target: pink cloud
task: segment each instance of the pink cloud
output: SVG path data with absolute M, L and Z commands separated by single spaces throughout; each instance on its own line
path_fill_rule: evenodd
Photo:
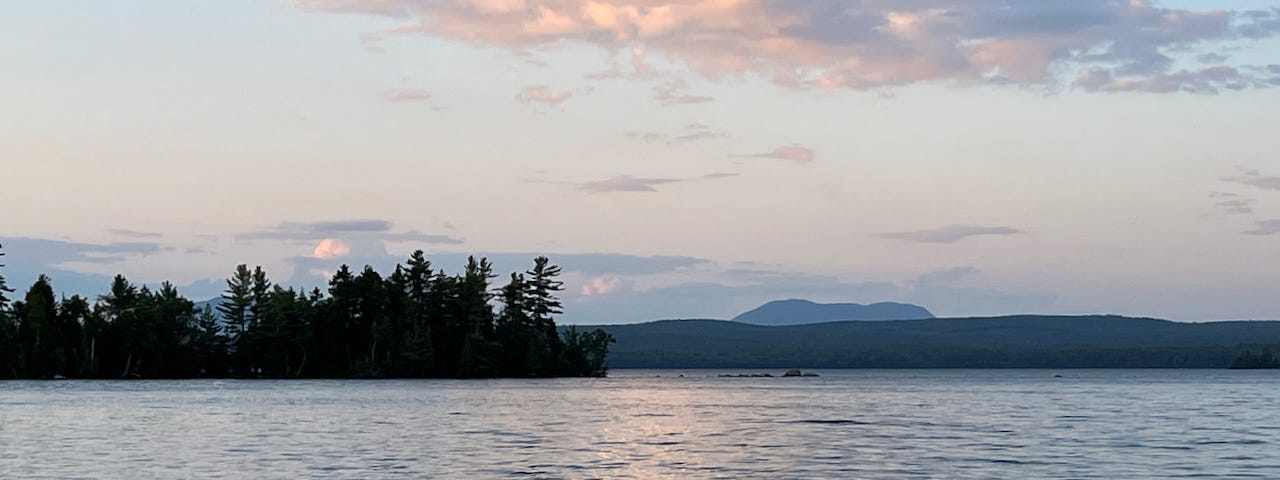
M 528 103 L 544 103 L 555 106 L 569 99 L 573 94 L 566 91 L 556 91 L 544 85 L 534 85 L 525 87 L 516 97 L 519 100 Z
M 331 259 L 344 257 L 350 254 L 350 248 L 346 243 L 341 240 L 335 239 L 324 239 L 317 244 L 313 251 L 313 257 L 320 259 Z
M 1057 2 L 1009 2 L 1005 0 L 846 1 L 674 0 L 293 0 L 292 5 L 304 11 L 375 14 L 405 20 L 394 32 L 425 35 L 516 51 L 578 43 L 594 44 L 619 53 L 630 50 L 633 70 L 641 76 L 652 72 L 646 56 L 656 54 L 685 65 L 709 78 L 748 73 L 788 87 L 870 89 L 932 81 L 1052 86 L 1067 82 L 1081 70 L 1102 69 L 1133 84 L 1131 90 L 1163 91 L 1167 89 L 1140 87 L 1146 81 L 1169 82 L 1174 61 L 1168 53 L 1188 46 L 1213 47 L 1213 42 L 1270 36 L 1280 32 L 1280 12 L 1269 10 L 1239 12 L 1156 7 L 1148 0 L 1077 0 Z M 1258 79 L 1241 85 L 1264 87 L 1273 84 Z M 1202 78 L 1215 86 L 1223 86 L 1221 79 Z
M 792 144 L 777 147 L 773 151 L 755 154 L 738 155 L 742 157 L 746 157 L 769 158 L 788 161 L 800 165 L 806 165 L 814 161 L 816 157 L 816 153 L 810 148 L 797 144 Z
M 424 90 L 423 89 L 399 89 L 387 91 L 383 95 L 386 100 L 392 102 L 410 102 L 427 100 L 431 98 L 431 93 Z
M 593 277 L 586 284 L 581 287 L 581 294 L 584 296 L 593 296 L 606 294 L 616 290 L 620 287 L 621 281 L 616 277 Z

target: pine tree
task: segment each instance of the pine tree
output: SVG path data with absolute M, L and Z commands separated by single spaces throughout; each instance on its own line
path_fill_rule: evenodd
M 25 353 L 23 361 L 27 377 L 48 378 L 60 373 L 62 366 L 61 358 L 61 340 L 58 335 L 57 322 L 57 312 L 54 294 L 49 277 L 41 275 L 27 292 L 18 313 L 19 319 L 18 333 L 22 343 L 21 350 Z
M 521 377 L 527 376 L 530 365 L 526 362 L 530 355 L 531 346 L 529 340 L 532 335 L 536 331 L 528 314 L 528 308 L 526 304 L 527 286 L 523 274 L 512 273 L 508 284 L 500 289 L 500 296 L 503 306 L 496 323 L 496 335 L 502 349 L 500 371 L 501 375 Z
M 11 378 L 19 377 L 18 335 L 16 326 L 13 321 L 10 300 L 6 294 L 14 292 L 7 284 L 2 272 L 4 265 L 0 263 L 0 378 L 7 376 Z M 1 244 L 0 246 L 0 257 L 4 256 Z
M 233 361 L 232 365 L 238 374 L 248 374 L 249 362 L 248 356 L 250 352 L 249 331 L 250 309 L 253 305 L 253 276 L 245 263 L 237 266 L 233 274 L 227 281 L 227 289 L 222 296 L 222 302 L 217 308 L 226 323 L 226 331 Z
M 137 339 L 142 329 L 140 314 L 142 294 L 136 286 L 131 283 L 122 275 L 116 275 L 113 279 L 109 294 L 99 297 L 107 324 L 106 348 L 98 348 L 99 352 L 104 350 L 103 361 L 111 361 L 107 364 L 108 369 L 119 366 L 121 370 L 107 370 L 121 377 L 127 376 L 131 373 L 134 362 L 135 349 L 137 345 Z
M 548 257 L 540 256 L 535 259 L 534 268 L 526 273 L 528 280 L 526 291 L 526 306 L 535 331 L 533 336 L 538 339 L 534 346 L 535 355 L 542 358 L 535 363 L 541 367 L 535 374 L 542 376 L 553 375 L 562 351 L 562 343 L 553 316 L 562 313 L 562 305 L 555 294 L 564 289 L 563 284 L 558 278 L 561 273 L 560 267 L 550 264 Z
M 404 339 L 404 353 L 410 377 L 425 374 L 435 368 L 434 350 L 432 337 L 433 290 L 436 275 L 421 249 L 411 254 L 404 272 L 408 306 L 409 332 Z
M 56 302 L 49 277 L 41 276 L 20 302 L 14 302 L 0 325 L 0 378 L 45 378 L 63 375 L 86 378 L 187 378 L 196 376 L 315 377 L 452 377 L 602 375 L 609 337 L 603 332 L 580 333 L 573 329 L 559 336 L 554 317 L 563 311 L 556 293 L 563 290 L 559 269 L 542 256 L 526 274 L 515 273 L 503 288 L 491 291 L 492 266 L 487 259 L 470 257 L 464 271 L 456 276 L 434 270 L 420 250 L 385 278 L 370 266 L 355 275 L 344 265 L 330 278 L 328 298 L 318 288 L 307 294 L 272 284 L 263 269 L 239 265 L 230 277 L 220 305 L 199 310 L 170 283 L 161 283 L 156 290 L 134 285 L 121 275 L 114 276 L 110 289 L 95 305 L 77 295 Z M 494 297 L 501 297 L 502 310 L 494 315 Z
M 10 304 L 11 300 L 5 295 L 15 291 L 8 286 L 2 271 L 5 266 L 3 263 L 0 263 L 0 321 L 8 321 L 10 313 Z M 0 257 L 4 257 L 3 246 L 0 244 Z
M 226 373 L 225 355 L 228 343 L 226 337 L 222 335 L 222 321 L 210 305 L 207 305 L 196 314 L 196 347 L 199 354 L 198 363 L 198 371 L 200 375 L 219 377 Z

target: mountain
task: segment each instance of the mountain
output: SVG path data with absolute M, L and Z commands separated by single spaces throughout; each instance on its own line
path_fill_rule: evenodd
M 790 299 L 770 302 L 736 317 L 732 320 L 743 323 L 772 326 L 783 325 L 795 325 L 839 321 L 908 320 L 935 318 L 926 308 L 915 305 L 887 302 L 867 305 L 848 303 L 823 304 L 799 299 Z
M 790 326 L 763 326 L 731 321 L 705 320 L 668 320 L 641 324 L 601 326 L 618 340 L 609 353 L 612 368 L 1189 368 L 1225 368 L 1244 350 L 1280 352 L 1280 322 L 1249 321 L 1196 323 L 1181 323 L 1155 319 L 1108 316 L 1011 316 L 1003 317 L 882 321 L 852 321 Z

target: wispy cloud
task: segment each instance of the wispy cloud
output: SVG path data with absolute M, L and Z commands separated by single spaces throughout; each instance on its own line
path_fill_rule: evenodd
M 1230 214 L 1244 214 L 1253 213 L 1253 209 L 1252 205 L 1257 201 L 1252 198 L 1244 198 L 1234 194 L 1230 197 L 1216 197 L 1215 206 L 1224 212 Z
M 687 85 L 685 82 L 674 80 L 657 85 L 653 87 L 654 97 L 660 104 L 667 106 L 699 104 L 714 101 L 714 97 L 686 93 Z
M 727 132 L 717 131 L 708 126 L 703 124 L 691 124 L 674 133 L 666 133 L 650 131 L 635 131 L 626 133 L 627 137 L 636 139 L 651 143 L 656 142 L 664 142 L 670 145 L 680 144 L 728 137 Z
M 657 186 L 683 181 L 675 178 L 654 178 L 636 177 L 629 175 L 618 175 L 616 176 L 581 184 L 582 189 L 593 193 L 614 192 L 655 192 Z
M 1275 76 L 1238 65 L 1218 65 L 1202 70 L 1175 71 L 1176 52 L 1187 51 L 1187 56 L 1217 53 L 1233 41 L 1271 37 L 1280 32 L 1280 9 L 1268 8 L 1243 11 L 1166 7 L 1147 0 L 1078 0 L 1066 2 L 1009 2 L 1005 0 L 933 0 L 924 2 L 842 1 L 694 0 L 657 4 L 642 0 L 429 0 L 292 0 L 292 6 L 306 11 L 374 14 L 405 20 L 395 33 L 427 35 L 517 52 L 586 42 L 611 51 L 632 51 L 632 71 L 652 71 L 647 56 L 658 54 L 708 78 L 751 74 L 791 88 L 846 88 L 871 90 L 920 82 L 949 81 L 965 84 L 1004 84 L 1051 87 L 1072 83 L 1079 71 L 1089 72 L 1078 84 L 1085 91 L 1214 92 L 1220 89 L 1273 87 Z
M 974 236 L 1005 236 L 1023 234 L 1021 230 L 1005 226 L 953 225 L 935 229 L 881 234 L 881 238 L 921 243 L 954 243 Z
M 1201 94 L 1218 94 L 1221 89 L 1236 90 L 1246 89 L 1256 81 L 1232 66 L 1215 66 L 1199 70 L 1180 70 L 1175 72 L 1155 74 L 1143 77 L 1129 79 L 1116 77 L 1112 71 L 1099 69 L 1085 73 L 1074 82 L 1076 86 L 1088 91 L 1166 93 L 1181 92 Z M 1258 86 L 1265 86 L 1259 82 Z
M 952 284 L 973 276 L 980 272 L 977 268 L 970 266 L 960 266 L 942 270 L 924 273 L 915 279 L 907 283 L 913 285 L 941 285 Z
M 567 91 L 560 91 L 554 90 L 545 85 L 532 85 L 524 88 L 516 97 L 520 101 L 528 103 L 543 103 L 554 106 L 558 105 L 572 97 L 572 93 Z
M 383 96 L 387 101 L 394 102 L 413 102 L 429 100 L 432 96 L 430 92 L 420 89 L 397 89 L 384 92 Z
M 153 255 L 172 249 L 153 242 L 120 242 L 100 244 L 36 238 L 17 237 L 0 239 L 11 259 L 21 259 L 24 263 L 55 266 L 68 263 L 107 264 L 120 262 L 132 257 Z
M 107 233 L 117 236 L 133 238 L 159 238 L 163 236 L 162 234 L 153 232 L 142 231 L 126 229 L 108 229 Z
M 1258 169 L 1241 169 L 1237 175 L 1229 176 L 1221 178 L 1223 181 L 1245 185 L 1267 190 L 1275 190 L 1280 191 L 1280 176 L 1263 174 Z
M 1257 221 L 1254 228 L 1243 232 L 1245 235 L 1263 236 L 1267 236 L 1280 234 L 1280 219 L 1272 219 L 1266 220 Z
M 792 144 L 778 147 L 771 151 L 761 153 L 736 155 L 740 157 L 769 158 L 788 161 L 800 165 L 805 165 L 814 161 L 816 157 L 814 150 L 799 144 Z
M 635 192 L 656 192 L 659 186 L 677 183 L 728 178 L 738 176 L 734 173 L 714 173 L 695 177 L 671 178 L 637 177 L 630 175 L 619 175 L 599 180 L 577 184 L 579 188 L 590 193 Z
M 432 235 L 414 230 L 403 232 L 393 232 L 393 223 L 387 220 L 369 219 L 355 219 L 351 220 L 309 222 L 283 222 L 273 228 L 237 234 L 236 238 L 240 240 L 279 240 L 320 241 L 333 238 L 356 237 L 369 237 L 389 241 L 411 241 L 441 244 L 460 244 L 463 240 L 447 235 Z

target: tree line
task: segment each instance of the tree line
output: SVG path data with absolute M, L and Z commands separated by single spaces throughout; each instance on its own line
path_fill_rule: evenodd
M 526 273 L 512 273 L 507 284 L 494 289 L 492 263 L 471 256 L 462 274 L 451 275 L 434 267 L 419 250 L 385 277 L 367 265 L 357 274 L 344 264 L 330 277 L 327 290 L 302 291 L 273 284 L 261 267 L 236 266 L 217 307 L 198 308 L 167 281 L 155 289 L 134 284 L 117 274 L 107 293 L 92 301 L 79 295 L 56 298 L 50 279 L 42 274 L 19 301 L 6 296 L 13 293 L 0 274 L 0 378 L 443 378 L 605 376 L 611 335 L 599 329 L 588 332 L 558 328 L 553 317 L 564 312 L 556 294 L 564 289 L 559 268 L 540 256 Z

